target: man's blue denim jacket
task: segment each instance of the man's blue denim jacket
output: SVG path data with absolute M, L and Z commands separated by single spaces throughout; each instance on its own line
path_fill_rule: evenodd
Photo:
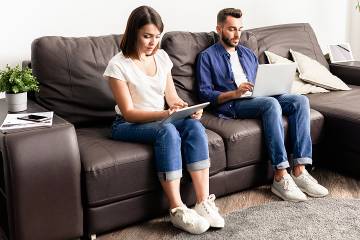
M 217 99 L 220 93 L 234 90 L 237 88 L 231 66 L 230 59 L 230 55 L 219 42 L 201 52 L 198 57 L 196 68 L 196 73 L 199 95 L 200 101 L 205 102 L 209 101 L 211 103 L 212 109 L 217 115 L 223 117 L 228 116 L 231 111 L 233 101 L 229 101 L 222 104 L 217 104 Z M 243 46 L 239 45 L 236 48 L 241 65 L 248 80 L 254 84 L 258 65 L 258 60 L 253 51 Z

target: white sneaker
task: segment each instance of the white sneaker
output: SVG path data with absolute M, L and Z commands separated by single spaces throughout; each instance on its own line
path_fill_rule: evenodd
M 206 219 L 209 223 L 211 227 L 219 228 L 223 228 L 225 224 L 224 218 L 220 215 L 218 209 L 215 204 L 215 202 L 214 202 L 216 198 L 214 194 L 211 194 L 207 199 L 202 202 L 195 205 L 194 209 L 198 214 Z
M 271 191 L 276 195 L 284 200 L 294 202 L 306 201 L 307 199 L 306 195 L 301 191 L 295 183 L 291 176 L 287 174 L 282 177 L 282 179 L 278 182 L 274 179 L 271 187 Z
M 291 177 L 292 177 L 294 181 L 301 190 L 306 193 L 310 196 L 315 197 L 323 197 L 329 194 L 328 190 L 317 182 L 317 180 L 312 177 L 307 171 L 306 169 L 297 177 L 295 177 L 291 171 Z
M 186 207 L 187 206 L 183 206 L 175 208 L 174 208 L 170 210 L 170 220 L 174 226 L 190 233 L 195 234 L 200 234 L 206 232 L 209 228 L 210 226 L 207 220 L 201 216 L 195 211 Z

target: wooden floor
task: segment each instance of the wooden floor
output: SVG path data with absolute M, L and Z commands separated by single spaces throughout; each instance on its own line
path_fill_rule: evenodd
M 167 217 L 163 217 L 144 223 L 132 226 L 124 229 L 100 236 L 96 239 L 107 240 L 139 239 L 158 240 L 169 239 L 171 235 L 165 234 L 170 231 L 172 227 L 166 218 Z M 217 199 L 216 203 L 219 208 L 221 213 L 225 214 L 236 211 L 240 209 L 262 204 L 273 201 L 280 201 L 280 199 L 273 195 L 270 191 L 270 186 L 264 186 L 245 191 Z M 360 199 L 360 180 L 348 177 L 326 170 L 316 170 L 311 173 L 320 183 L 329 189 L 330 197 L 339 198 L 351 198 Z

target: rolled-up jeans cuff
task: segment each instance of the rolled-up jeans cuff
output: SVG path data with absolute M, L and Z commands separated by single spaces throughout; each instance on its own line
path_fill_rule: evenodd
M 187 164 L 187 170 L 190 171 L 197 171 L 205 169 L 210 167 L 210 160 L 208 159 L 199 161 L 189 164 Z
M 308 157 L 304 157 L 300 158 L 295 158 L 292 160 L 294 165 L 294 166 L 299 165 L 305 165 L 310 164 L 311 166 L 312 162 L 312 159 Z
M 158 172 L 158 176 L 161 182 L 162 181 L 172 181 L 178 179 L 180 179 L 182 176 L 182 169 L 180 169 L 178 170 L 166 172 Z
M 290 165 L 288 161 L 284 161 L 276 165 L 273 165 L 274 169 L 286 169 L 290 167 Z

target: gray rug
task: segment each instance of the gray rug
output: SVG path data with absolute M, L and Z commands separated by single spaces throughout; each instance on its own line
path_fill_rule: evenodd
M 228 240 L 239 239 L 264 239 L 268 240 L 273 239 L 287 239 L 353 239 L 360 240 L 360 200 L 324 198 L 325 199 L 312 199 L 308 201 L 300 203 L 293 203 L 282 201 L 274 202 L 241 210 L 237 212 L 231 213 L 225 216 L 226 226 L 220 230 L 215 230 L 211 229 L 202 235 L 191 235 L 181 231 L 177 231 L 173 232 L 172 239 L 180 240 L 181 239 L 224 239 Z

